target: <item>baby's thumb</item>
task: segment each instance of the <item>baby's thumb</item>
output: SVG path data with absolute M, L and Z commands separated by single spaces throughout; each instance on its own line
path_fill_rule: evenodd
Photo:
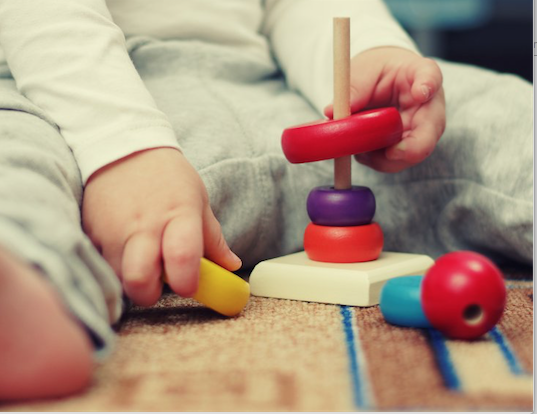
M 363 92 L 363 88 L 358 87 L 351 83 L 350 88 L 350 104 L 351 114 L 359 111 L 365 107 L 367 102 L 365 94 Z M 324 108 L 324 113 L 328 118 L 333 119 L 333 103 L 331 103 Z
M 203 233 L 204 239 L 204 256 L 208 259 L 231 271 L 238 270 L 242 265 L 241 259 L 233 253 L 226 242 L 222 232 L 220 223 L 218 222 L 210 208 L 207 208 L 204 215 Z
M 362 55 L 359 55 L 351 60 L 350 77 L 350 104 L 351 114 L 358 112 L 366 108 L 372 99 L 378 79 L 378 69 L 364 64 L 360 61 Z M 325 115 L 329 118 L 333 118 L 333 102 L 324 109 Z

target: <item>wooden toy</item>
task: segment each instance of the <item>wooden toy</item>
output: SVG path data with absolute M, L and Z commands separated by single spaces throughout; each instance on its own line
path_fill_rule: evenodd
M 436 262 L 427 272 L 422 284 L 422 304 L 425 315 L 434 327 L 449 337 L 454 338 L 466 339 L 477 338 L 492 329 L 499 320 L 503 312 L 506 301 L 506 290 L 503 275 L 493 262 L 484 256 L 474 252 L 466 251 L 447 253 L 436 261 Z
M 307 227 L 304 234 L 304 252 L 294 254 L 261 262 L 253 270 L 250 276 L 252 295 L 357 306 L 370 306 L 378 304 L 381 286 L 388 280 L 395 277 L 425 272 L 434 263 L 432 259 L 423 255 L 382 252 L 384 239 L 381 227 L 372 221 L 375 213 L 376 203 L 373 193 L 368 187 L 351 186 L 351 156 L 355 154 L 380 149 L 401 141 L 403 128 L 401 118 L 396 108 L 381 108 L 350 115 L 350 27 L 348 18 L 334 18 L 334 89 L 333 120 L 323 120 L 288 128 L 282 133 L 282 149 L 287 159 L 292 163 L 300 163 L 334 159 L 334 186 L 317 187 L 310 192 L 307 203 L 307 211 L 312 222 Z
M 380 226 L 376 223 L 371 223 L 366 225 L 342 227 L 322 226 L 310 223 L 307 227 L 304 234 L 304 248 L 309 259 L 320 262 L 343 263 L 350 263 L 365 262 L 377 259 L 382 251 L 383 243 L 383 234 Z
M 249 301 L 250 293 L 250 286 L 246 281 L 233 273 L 202 257 L 200 265 L 198 290 L 193 296 L 194 299 L 215 311 L 226 316 L 234 316 L 240 313 Z M 163 278 L 164 282 L 167 282 L 167 277 L 164 273 Z
M 388 281 L 381 290 L 380 301 L 379 307 L 384 318 L 390 324 L 407 327 L 420 328 L 432 328 L 431 324 L 424 314 L 421 301 L 421 284 L 423 279 L 423 275 L 415 275 L 396 278 Z
M 505 283 L 501 272 L 489 259 L 477 253 L 466 251 L 445 254 L 422 276 L 409 276 L 391 280 L 382 288 L 380 300 L 380 309 L 387 322 L 397 325 L 420 328 L 434 327 L 448 337 L 456 339 L 475 339 L 490 331 L 499 320 L 504 310 L 506 299 Z
M 372 306 L 379 303 L 381 289 L 386 282 L 395 277 L 424 273 L 434 262 L 429 256 L 390 252 L 383 252 L 377 260 L 373 261 L 357 263 L 332 263 L 318 262 L 308 259 L 304 251 L 293 254 L 261 262 L 254 269 L 250 277 L 250 284 L 253 295 L 267 297 L 354 306 Z
M 315 188 L 309 193 L 306 206 L 309 217 L 314 224 L 325 226 L 360 226 L 370 223 L 374 217 L 376 206 L 375 198 L 372 191 L 368 187 L 360 186 L 353 186 L 349 189 L 337 190 L 330 186 L 324 186 Z
M 334 120 L 322 120 L 288 128 L 282 134 L 282 149 L 287 159 L 292 163 L 304 163 L 331 159 L 380 149 L 400 142 L 403 128 L 401 118 L 397 110 L 390 107 L 361 112 L 338 120 L 334 114 Z

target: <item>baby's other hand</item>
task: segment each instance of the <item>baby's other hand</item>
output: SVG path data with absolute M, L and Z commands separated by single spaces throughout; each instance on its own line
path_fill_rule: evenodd
M 86 186 L 83 205 L 83 225 L 85 231 L 121 280 L 126 294 L 138 305 L 150 306 L 159 299 L 162 289 L 161 272 L 166 271 L 168 282 L 173 291 L 184 297 L 192 296 L 196 292 L 198 285 L 200 258 L 204 256 L 231 271 L 237 270 L 242 265 L 240 259 L 232 253 L 222 235 L 221 228 L 210 207 L 205 187 L 197 172 L 179 151 L 169 148 L 159 148 L 139 152 L 117 161 L 101 169 L 91 176 Z
M 445 128 L 445 105 L 441 71 L 434 61 L 407 50 L 394 47 L 383 47 L 368 50 L 357 55 L 351 61 L 351 113 L 363 110 L 389 106 L 395 106 L 400 112 L 403 123 L 403 140 L 393 146 L 375 151 L 355 155 L 357 161 L 381 172 L 397 172 L 421 162 L 432 153 Z M 325 114 L 329 117 L 333 116 L 332 104 L 325 109 Z

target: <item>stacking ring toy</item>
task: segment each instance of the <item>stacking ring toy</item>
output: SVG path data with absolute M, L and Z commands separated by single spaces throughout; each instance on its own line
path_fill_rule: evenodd
M 383 234 L 380 226 L 376 223 L 360 226 L 340 227 L 320 226 L 310 222 L 306 228 L 304 236 L 304 249 L 309 259 L 315 261 L 335 263 L 352 263 L 376 260 L 382 252 L 383 244 Z
M 376 206 L 374 194 L 368 187 L 362 186 L 353 186 L 349 189 L 335 189 L 331 186 L 315 187 L 309 194 L 307 201 L 307 212 L 312 222 L 318 225 L 329 226 L 357 226 L 369 224 L 374 217 Z
M 282 135 L 282 149 L 287 159 L 292 163 L 305 163 L 342 157 L 375 150 L 387 147 L 399 142 L 402 138 L 403 125 L 399 112 L 392 107 L 360 112 L 338 120 L 323 120 L 300 125 L 285 129 Z

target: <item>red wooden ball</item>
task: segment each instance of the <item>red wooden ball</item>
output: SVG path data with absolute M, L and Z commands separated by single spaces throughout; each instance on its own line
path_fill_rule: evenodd
M 315 261 L 337 263 L 351 263 L 372 261 L 377 259 L 382 252 L 383 244 L 383 234 L 379 225 L 373 222 L 367 225 L 338 227 L 315 225 L 317 224 L 311 223 L 307 226 L 304 236 L 304 249 L 309 259 Z
M 506 301 L 506 290 L 503 276 L 501 272 L 492 261 L 480 254 L 468 251 L 460 251 L 446 254 L 438 259 L 435 263 L 427 272 L 423 280 L 421 297 L 424 313 L 433 326 L 445 335 L 451 338 L 462 339 L 474 339 L 484 334 L 494 327 L 502 315 Z
M 360 112 L 347 117 L 336 120 L 323 120 L 300 125 L 285 129 L 282 135 L 282 149 L 287 159 L 292 163 L 303 163 L 324 160 L 376 150 L 393 145 L 402 139 L 403 126 L 400 114 L 394 107 L 388 107 Z

